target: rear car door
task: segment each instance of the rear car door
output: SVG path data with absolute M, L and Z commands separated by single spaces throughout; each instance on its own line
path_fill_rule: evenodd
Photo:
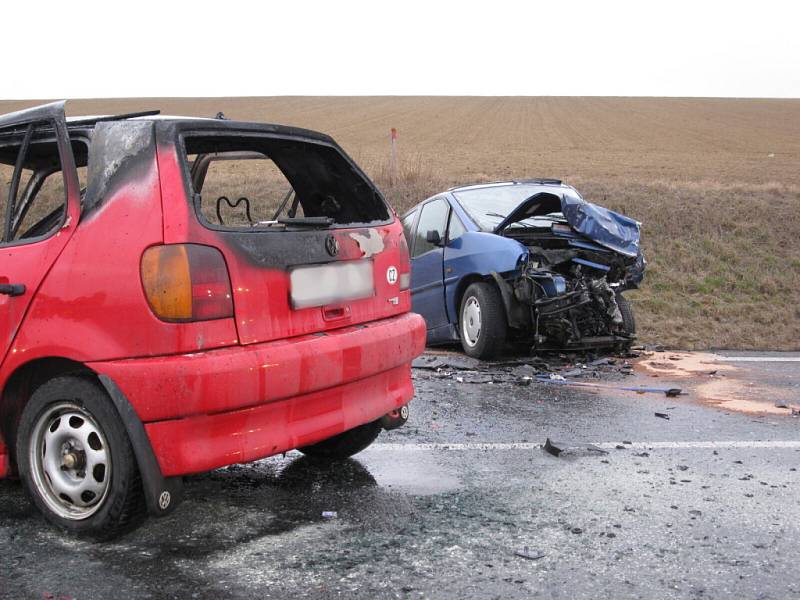
M 444 198 L 435 198 L 422 206 L 415 233 L 411 261 L 412 265 L 411 286 L 413 310 L 425 318 L 428 331 L 448 324 L 445 306 L 443 261 L 444 257 L 443 245 L 446 238 L 446 229 L 449 209 L 449 205 Z M 436 232 L 442 242 L 438 245 L 428 241 L 428 232 Z
M 0 240 L 0 343 L 0 356 L 5 358 L 13 342 L 28 307 L 38 288 L 77 226 L 80 208 L 80 194 L 77 174 L 66 125 L 63 102 L 0 116 L 0 217 L 2 221 L 2 236 Z

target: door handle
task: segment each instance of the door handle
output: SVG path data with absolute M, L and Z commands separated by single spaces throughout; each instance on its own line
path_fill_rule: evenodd
M 0 294 L 11 296 L 19 296 L 24 294 L 26 290 L 25 284 L 0 284 Z

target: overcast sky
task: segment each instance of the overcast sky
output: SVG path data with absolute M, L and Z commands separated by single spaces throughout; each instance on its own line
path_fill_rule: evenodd
M 800 2 L 794 1 L 597 1 L 553 0 L 547 2 L 494 0 L 446 2 L 427 0 L 301 2 L 297 0 L 270 2 L 227 0 L 183 2 L 140 0 L 135 3 L 42 1 L 6 2 L 2 8 L 3 31 L 0 37 L 4 60 L 0 86 L 0 99 L 156 96 L 343 95 L 582 95 L 800 97 Z

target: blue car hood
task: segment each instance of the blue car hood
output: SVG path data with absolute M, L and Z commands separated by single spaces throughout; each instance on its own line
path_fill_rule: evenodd
M 588 202 L 576 196 L 546 192 L 541 192 L 530 197 L 524 201 L 505 218 L 495 229 L 494 233 L 500 233 L 511 224 L 533 217 L 546 215 L 560 211 L 571 227 L 576 231 L 595 243 L 626 256 L 637 257 L 640 253 L 640 224 L 635 220 L 600 206 Z

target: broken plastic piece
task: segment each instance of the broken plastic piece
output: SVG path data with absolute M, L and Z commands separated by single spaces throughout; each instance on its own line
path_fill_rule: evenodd
M 529 549 L 527 545 L 521 550 L 517 550 L 514 555 L 516 556 L 530 560 L 537 560 L 542 558 L 546 555 L 539 551 Z
M 668 420 L 670 419 L 670 415 L 666 413 L 656 412 L 655 411 L 655 416 L 661 418 Z
M 322 517 L 326 519 L 331 519 L 339 517 L 337 511 L 322 511 L 322 514 L 321 512 Z
M 547 438 L 543 447 L 545 451 L 555 456 L 558 456 L 565 452 L 577 453 L 580 452 L 591 452 L 601 454 L 608 454 L 607 451 L 593 444 L 572 444 L 554 441 L 549 438 Z

